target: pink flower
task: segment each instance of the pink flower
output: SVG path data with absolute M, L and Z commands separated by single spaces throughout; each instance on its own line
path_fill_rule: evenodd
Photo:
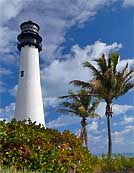
M 30 155 L 30 153 L 28 149 L 26 149 L 24 153 L 25 158 L 26 157 L 29 157 Z

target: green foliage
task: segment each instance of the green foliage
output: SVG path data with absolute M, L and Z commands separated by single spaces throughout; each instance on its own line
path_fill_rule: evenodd
M 91 93 L 89 95 L 89 92 L 85 89 L 80 89 L 75 95 L 73 91 L 69 91 L 67 96 L 62 96 L 58 98 L 65 99 L 67 99 L 61 103 L 60 107 L 62 107 L 57 111 L 66 113 L 70 112 L 74 115 L 78 116 L 82 118 L 81 123 L 82 126 L 81 131 L 80 137 L 87 148 L 88 148 L 87 129 L 86 131 L 87 122 L 87 118 L 94 118 L 99 117 L 99 115 L 95 113 L 95 111 L 99 104 L 100 100 L 99 98 L 95 99 L 93 99 Z M 91 101 L 93 101 L 92 104 L 91 106 Z
M 113 54 L 109 54 L 108 60 L 106 59 L 104 53 L 99 59 L 95 59 L 95 61 L 97 64 L 97 68 L 92 64 L 91 63 L 86 61 L 83 65 L 91 70 L 93 74 L 93 78 L 94 77 L 92 81 L 87 82 L 76 80 L 72 81 L 71 83 L 75 84 L 76 86 L 80 86 L 84 88 L 90 89 L 90 93 L 91 91 L 97 94 L 103 99 L 107 102 L 112 103 L 113 98 L 117 98 L 122 95 L 126 93 L 132 88 L 134 87 L 134 84 L 132 80 L 133 78 L 133 70 L 129 70 L 128 67 L 128 63 L 126 63 L 125 67 L 119 71 L 117 71 L 117 66 L 119 62 L 119 54 L 115 53 L 111 53 Z
M 9 167 L 13 168 L 15 170 L 22 170 L 24 169 L 29 171 L 32 170 L 41 171 L 44 173 L 66 173 L 70 172 L 74 170 L 80 173 L 84 173 L 84 171 L 92 169 L 92 164 L 94 164 L 94 157 L 89 153 L 87 149 L 82 146 L 81 140 L 71 133 L 67 130 L 62 133 L 56 130 L 49 129 L 45 129 L 42 125 L 36 125 L 29 120 L 28 122 L 24 121 L 16 121 L 14 118 L 12 121 L 7 123 L 4 121 L 0 121 L 0 165 L 3 169 Z
M 100 100 L 99 98 L 96 99 L 91 96 L 94 94 L 90 93 L 89 95 L 89 91 L 85 89 L 80 89 L 75 95 L 74 92 L 70 90 L 71 91 L 69 91 L 67 96 L 62 96 L 58 98 L 65 99 L 67 99 L 60 104 L 61 109 L 58 109 L 59 112 L 68 112 L 66 113 L 70 112 L 77 116 L 81 117 L 82 118 L 89 118 L 87 117 L 92 118 L 98 117 L 100 116 L 96 114 L 95 111 L 99 104 Z
M 113 171 L 117 172 L 122 171 L 126 171 L 126 173 L 129 169 L 130 170 L 134 171 L 134 158 L 128 158 L 120 155 L 116 155 L 112 157 L 107 157 L 109 156 L 104 155 L 101 160 L 100 162 L 102 169 L 102 170 L 107 171 Z

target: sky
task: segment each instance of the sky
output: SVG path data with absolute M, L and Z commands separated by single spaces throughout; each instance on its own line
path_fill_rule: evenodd
M 110 53 L 117 52 L 120 54 L 120 61 L 118 66 L 118 70 L 121 70 L 125 65 L 127 61 L 129 65 L 129 69 L 134 69 L 134 2 L 133 0 L 0 0 L 0 120 L 5 119 L 9 122 L 14 116 L 15 106 L 19 67 L 19 59 L 20 53 L 17 49 L 17 36 L 20 32 L 20 24 L 25 21 L 31 20 L 39 24 L 40 28 L 40 34 L 43 39 L 43 49 L 40 55 L 41 82 L 42 90 L 46 125 L 46 127 L 60 130 L 61 132 L 67 129 L 79 136 L 81 126 L 80 123 L 81 119 L 71 114 L 67 114 L 59 113 L 55 110 L 59 109 L 60 100 L 56 97 L 68 94 L 66 93 L 71 89 L 74 91 L 78 90 L 73 85 L 69 84 L 70 81 L 75 79 L 87 81 L 92 80 L 92 75 L 90 71 L 82 66 L 83 61 L 91 61 L 95 58 L 99 58 L 104 52 L 106 56 Z M 132 89 L 128 93 L 113 101 L 113 117 L 111 121 L 113 145 L 113 153 L 130 153 L 134 152 L 134 118 L 133 114 L 134 110 L 134 93 Z M 89 149 L 94 154 L 107 152 L 107 129 L 105 113 L 105 104 L 102 100 L 96 111 L 101 117 L 100 119 L 88 119 L 88 125 L 87 125 Z

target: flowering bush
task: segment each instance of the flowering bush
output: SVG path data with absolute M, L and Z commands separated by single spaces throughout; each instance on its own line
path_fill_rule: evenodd
M 90 154 L 87 149 L 82 146 L 81 140 L 71 133 L 67 130 L 62 133 L 61 134 L 58 130 L 46 129 L 42 125 L 37 125 L 29 120 L 28 122 L 24 121 L 16 121 L 14 118 L 12 121 L 7 123 L 4 121 L 0 121 L 0 165 L 3 167 L 11 167 L 15 169 L 37 170 L 49 173 L 68 173 L 74 171 L 80 173 L 86 173 L 93 168 L 91 166 L 96 164 L 98 159 Z

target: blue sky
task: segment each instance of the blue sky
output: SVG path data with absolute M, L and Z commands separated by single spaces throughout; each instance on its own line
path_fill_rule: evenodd
M 61 131 L 68 129 L 79 136 L 81 126 L 79 118 L 69 114 L 67 115 L 55 112 L 59 104 L 57 97 L 66 94 L 69 89 L 77 90 L 76 88 L 68 84 L 70 80 L 78 79 L 87 81 L 93 78 L 90 71 L 82 67 L 82 63 L 86 60 L 92 62 L 93 59 L 99 57 L 103 52 L 107 55 L 111 52 L 119 52 L 120 56 L 119 71 L 128 61 L 129 65 L 129 69 L 134 69 L 134 52 L 133 48 L 134 44 L 134 0 L 65 0 L 28 0 L 6 0 L 4 1 L 0 1 L 0 83 L 0 119 L 6 118 L 5 119 L 10 120 L 14 114 L 19 66 L 19 52 L 16 47 L 17 42 L 16 38 L 20 31 L 19 25 L 23 22 L 28 20 L 32 20 L 40 25 L 40 30 L 43 41 L 43 50 L 40 55 L 41 79 L 44 104 L 44 108 L 46 123 L 47 127 L 59 129 Z M 113 145 L 113 152 L 134 152 L 134 119 L 133 115 L 134 107 L 134 94 L 132 90 L 129 93 L 114 101 L 113 106 L 112 131 Z M 101 119 L 88 120 L 88 127 L 89 147 L 92 153 L 100 153 L 107 152 L 107 133 L 105 113 L 105 103 L 102 101 L 97 110 L 97 112 L 101 115 Z

